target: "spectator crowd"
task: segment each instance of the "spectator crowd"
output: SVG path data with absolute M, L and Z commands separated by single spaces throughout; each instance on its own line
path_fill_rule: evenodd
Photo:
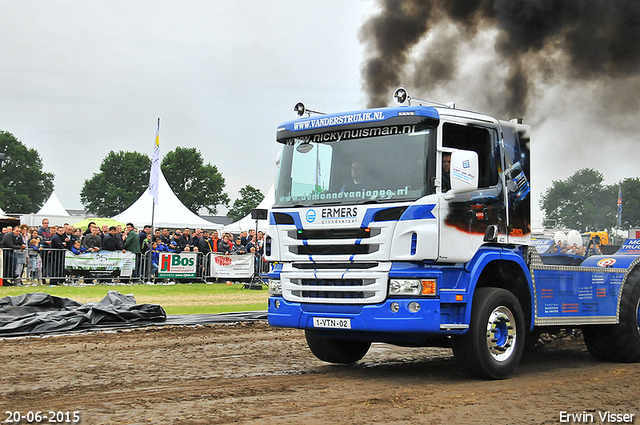
M 51 261 L 54 252 L 62 253 L 66 250 L 78 255 L 100 251 L 114 251 L 131 252 L 136 254 L 136 273 L 140 268 L 141 258 L 146 255 L 152 259 L 157 258 L 158 252 L 199 252 L 203 254 L 216 253 L 229 255 L 253 253 L 261 258 L 264 252 L 264 233 L 253 230 L 244 231 L 235 237 L 230 233 L 219 234 L 218 230 L 193 229 L 157 229 L 153 233 L 151 225 L 144 225 L 141 230 L 136 229 L 133 223 L 127 223 L 125 227 L 104 225 L 100 227 L 93 222 L 89 223 L 85 232 L 68 224 L 50 226 L 49 220 L 44 218 L 40 227 L 30 227 L 25 224 L 3 228 L 0 243 L 3 253 L 3 272 L 4 278 L 41 280 L 43 276 L 56 277 L 50 283 L 59 283 L 64 273 L 64 256 L 56 255 L 63 259 L 61 269 L 59 260 Z

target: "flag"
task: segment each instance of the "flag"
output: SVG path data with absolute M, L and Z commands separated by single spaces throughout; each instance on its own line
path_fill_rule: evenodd
M 149 185 L 149 193 L 153 196 L 155 204 L 158 205 L 159 201 L 158 190 L 159 185 L 160 167 L 159 140 L 159 134 L 160 118 L 158 118 L 157 128 L 151 164 L 150 176 Z
M 621 227 L 622 211 L 622 199 L 621 184 L 619 184 L 619 190 L 617 204 L 617 212 L 618 226 Z

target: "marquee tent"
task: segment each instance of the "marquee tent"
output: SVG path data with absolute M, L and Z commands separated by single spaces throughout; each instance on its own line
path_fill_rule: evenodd
M 225 226 L 224 227 L 224 232 L 229 232 L 237 236 L 242 231 L 247 231 L 251 229 L 256 229 L 256 220 L 251 218 L 251 214 L 249 214 L 238 221 Z M 275 200 L 275 187 L 273 184 L 267 193 L 264 198 L 256 208 L 259 209 L 265 209 L 270 212 L 272 206 Z M 268 219 L 264 220 L 258 220 L 258 230 L 266 232 L 269 224 Z
M 83 219 L 83 216 L 71 216 L 66 209 L 65 209 L 54 191 L 52 191 L 51 195 L 37 213 L 33 214 L 25 214 L 20 216 L 20 221 L 30 226 L 40 226 L 44 218 L 48 219 L 51 225 L 61 225 L 65 223 L 73 224 Z
M 189 210 L 177 197 L 171 189 L 166 180 L 161 170 L 159 176 L 158 203 L 155 207 L 153 225 L 157 228 L 171 228 L 171 229 L 188 227 L 191 228 L 216 229 L 220 230 L 223 225 L 210 222 L 200 217 Z M 138 228 L 148 224 L 152 224 L 152 215 L 154 199 L 152 195 L 146 189 L 135 203 L 112 219 L 125 223 L 131 222 Z
M 38 212 L 37 211 L 36 215 L 41 215 L 48 216 L 46 215 L 57 216 L 70 216 L 70 215 L 61 203 L 56 194 L 54 190 L 48 199 Z

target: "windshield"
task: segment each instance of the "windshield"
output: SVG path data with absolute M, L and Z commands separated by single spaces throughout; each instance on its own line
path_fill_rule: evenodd
M 321 143 L 309 142 L 310 138 L 289 140 L 283 149 L 276 190 L 276 206 L 286 206 L 297 205 L 308 206 L 326 204 L 355 204 L 374 202 L 387 202 L 418 199 L 428 193 L 428 183 L 427 163 L 429 149 L 435 144 L 435 130 L 430 128 L 417 132 Z

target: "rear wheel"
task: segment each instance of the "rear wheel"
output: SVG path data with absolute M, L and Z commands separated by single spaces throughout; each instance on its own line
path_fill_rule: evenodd
M 329 338 L 318 336 L 317 332 L 313 330 L 305 330 L 305 336 L 309 347 L 315 356 L 319 359 L 330 363 L 349 364 L 357 362 L 365 356 L 371 346 L 371 342 L 365 341 Z
M 472 307 L 471 320 L 468 333 L 453 340 L 453 347 L 454 355 L 459 364 L 470 373 L 483 378 L 494 379 L 505 379 L 517 366 L 522 356 L 525 340 L 524 316 L 519 302 L 511 292 L 498 288 L 478 288 L 475 292 Z
M 630 363 L 635 362 L 640 362 L 640 269 L 635 269 L 629 275 L 624 285 L 620 300 L 619 321 L 618 325 L 608 325 L 590 326 L 583 328 L 583 335 L 588 350 L 592 356 L 598 360 Z

